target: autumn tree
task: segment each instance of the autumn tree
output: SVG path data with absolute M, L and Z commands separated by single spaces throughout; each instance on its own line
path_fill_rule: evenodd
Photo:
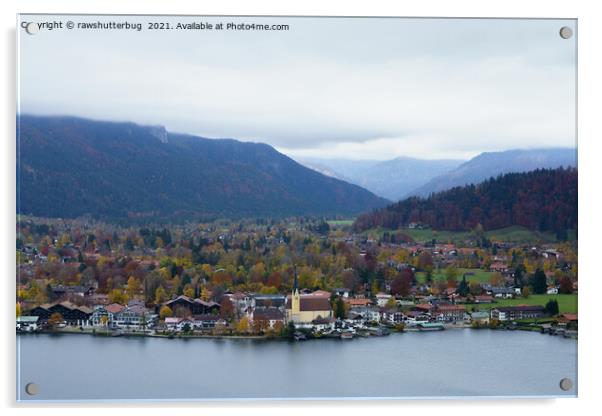
M 165 305 L 163 305 L 160 309 L 159 315 L 161 320 L 163 320 L 167 317 L 171 317 L 173 315 L 173 311 L 172 310 L 169 306 Z
M 133 276 L 130 276 L 127 282 L 127 287 L 126 292 L 130 299 L 131 298 L 132 298 L 141 291 L 142 288 L 140 280 L 139 280 Z
M 490 280 L 491 285 L 496 287 L 500 287 L 505 285 L 505 280 L 503 276 L 498 272 L 496 272 L 491 275 L 489 280 Z
M 241 334 L 245 334 L 249 332 L 250 324 L 249 326 L 249 321 L 248 317 L 244 316 L 236 323 L 236 331 Z
M 571 279 L 566 275 L 565 275 L 560 279 L 559 292 L 559 293 L 564 294 L 569 294 L 573 293 L 573 283 Z
M 225 319 L 228 320 L 232 319 L 234 317 L 235 313 L 234 305 L 228 297 L 223 297 L 223 298 L 220 304 L 220 316 Z
M 48 323 L 51 328 L 54 329 L 60 324 L 64 322 L 64 318 L 63 317 L 60 313 L 56 312 L 52 314 L 51 314 L 48 320 Z
M 164 303 L 167 299 L 167 294 L 163 286 L 159 286 L 155 291 L 155 296 L 154 303 L 157 305 Z
M 120 304 L 125 305 L 128 303 L 129 299 L 128 295 L 121 290 L 119 289 L 114 289 L 109 293 L 108 298 L 109 303 L 116 303 Z
M 445 273 L 446 281 L 448 289 L 449 288 L 455 288 L 457 284 L 457 281 L 458 271 L 456 267 L 450 265 L 446 268 Z

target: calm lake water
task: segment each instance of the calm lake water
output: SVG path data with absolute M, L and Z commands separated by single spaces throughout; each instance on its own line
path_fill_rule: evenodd
M 393 334 L 387 337 L 346 340 L 320 340 L 301 342 L 219 339 L 108 338 L 81 335 L 17 335 L 18 374 L 17 379 L 18 400 L 119 400 L 249 398 L 407 397 L 470 396 L 575 396 L 577 392 L 577 341 L 559 337 L 519 331 L 461 330 L 448 330 L 439 332 Z M 23 390 L 29 381 L 39 385 L 39 394 L 29 397 Z M 573 379 L 573 388 L 565 393 L 559 387 L 559 380 L 565 377 Z

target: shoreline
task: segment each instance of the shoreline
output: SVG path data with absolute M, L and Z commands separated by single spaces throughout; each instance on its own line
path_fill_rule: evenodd
M 294 341 L 294 339 L 288 337 L 284 337 L 263 335 L 224 335 L 202 334 L 166 334 L 131 332 L 123 332 L 119 333 L 111 332 L 96 332 L 85 330 L 57 330 L 53 331 L 45 330 L 40 331 L 30 332 L 17 331 L 15 335 L 36 335 L 40 334 L 47 335 L 84 335 L 95 336 L 106 338 L 148 338 L 171 339 L 230 339 L 239 340 L 243 339 L 275 341 Z M 543 332 L 538 328 L 534 327 L 517 327 L 512 329 L 500 328 L 474 328 L 469 325 L 452 325 L 445 326 L 445 330 L 474 330 L 476 331 L 485 330 L 511 332 L 515 331 L 530 332 L 535 332 L 544 335 L 551 335 Z M 444 330 L 432 331 L 424 331 L 417 328 L 406 328 L 402 331 L 392 331 L 391 334 L 435 332 L 443 332 Z M 340 339 L 337 337 L 322 336 L 314 338 L 307 338 L 307 341 L 326 339 Z M 370 336 L 355 336 L 352 338 L 380 338 L 381 336 L 368 335 Z M 577 333 L 573 336 L 554 335 L 569 339 L 578 339 Z

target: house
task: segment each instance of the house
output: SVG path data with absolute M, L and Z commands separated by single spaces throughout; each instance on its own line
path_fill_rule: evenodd
M 474 297 L 475 303 L 484 303 L 488 304 L 493 302 L 493 296 L 489 295 L 478 295 Z
M 115 327 L 115 316 L 124 309 L 127 307 L 117 303 L 113 303 L 105 306 L 103 305 L 97 305 L 94 310 L 90 318 L 90 320 L 93 326 L 102 326 Z M 104 318 L 102 317 L 106 317 L 106 322 L 103 324 Z
M 393 309 L 385 309 L 381 311 L 381 321 L 391 324 L 397 324 L 403 322 L 404 322 L 405 318 L 404 314 L 400 311 Z
M 165 324 L 168 330 L 175 331 L 182 331 L 187 324 L 191 330 L 193 327 L 193 322 L 191 319 L 182 317 L 165 317 Z
M 430 313 L 433 308 L 433 305 L 428 303 L 421 303 L 414 306 L 413 310 L 423 313 Z
M 50 316 L 56 313 L 60 314 L 66 324 L 74 326 L 77 325 L 86 326 L 90 324 L 89 319 L 93 312 L 93 310 L 84 306 L 79 306 L 67 301 L 57 303 L 41 305 L 32 309 L 29 314 L 31 316 L 38 316 L 40 322 L 44 322 L 48 320 Z
M 220 307 L 218 303 L 210 301 L 204 301 L 201 299 L 193 299 L 188 297 L 184 295 L 180 295 L 180 296 L 165 303 L 165 305 L 169 307 L 174 312 L 178 309 L 187 309 L 189 315 L 197 315 L 215 313 L 219 311 Z
M 33 332 L 38 330 L 39 328 L 38 324 L 39 318 L 38 316 L 18 316 L 16 320 L 16 330 L 23 332 Z
M 192 321 L 192 325 L 193 329 L 198 330 L 209 330 L 213 329 L 217 326 L 226 326 L 227 324 L 226 320 L 217 315 L 211 314 L 206 314 L 202 315 L 195 315 L 188 319 Z
M 130 329 L 144 329 L 153 327 L 157 320 L 158 316 L 149 312 L 144 305 L 144 303 L 139 301 L 130 301 L 126 307 L 114 314 L 114 319 L 112 324 L 114 327 Z
M 578 316 L 577 314 L 569 313 L 564 313 L 559 316 L 558 320 L 558 324 L 560 325 L 567 326 L 575 326 L 575 328 L 578 324 Z
M 516 306 L 500 307 L 491 310 L 491 319 L 495 319 L 501 321 L 510 321 L 520 319 L 536 318 L 540 318 L 545 316 L 545 310 L 543 306 L 535 305 L 520 305 Z
M 334 295 L 345 298 L 348 298 L 350 293 L 350 289 L 346 288 L 334 288 L 332 292 Z
M 429 322 L 431 316 L 427 313 L 416 310 L 412 310 L 414 311 L 410 311 L 405 314 L 405 321 L 408 325 L 409 326 L 415 326 L 420 323 Z
M 70 286 L 58 285 L 51 287 L 53 294 L 56 298 L 59 298 L 71 296 L 75 296 L 88 297 L 94 294 L 95 288 L 91 286 Z
M 321 331 L 319 332 L 331 331 L 335 329 L 335 325 L 336 319 L 332 317 L 328 318 L 318 318 L 314 320 L 311 322 L 313 327 L 314 331 Z
M 556 287 L 549 287 L 546 292 L 547 294 L 552 295 L 557 295 L 558 293 L 558 288 Z
M 436 316 L 438 320 L 445 321 L 455 321 L 464 320 L 466 313 L 466 309 L 465 305 L 439 305 L 435 308 L 433 316 Z
M 470 314 L 471 321 L 481 324 L 488 324 L 490 320 L 490 316 L 489 312 L 485 311 L 475 311 Z
M 497 261 L 499 262 L 494 262 L 490 265 L 489 270 L 493 272 L 496 272 L 503 273 L 507 271 L 508 271 L 508 266 L 506 263 Z
M 369 306 L 372 305 L 372 301 L 370 299 L 364 298 L 344 298 L 343 300 L 351 309 L 356 308 L 364 308 Z
M 489 291 L 487 292 L 496 298 L 512 298 L 515 296 L 515 292 L 514 288 L 500 287 L 491 287 Z
M 286 296 L 278 294 L 274 295 L 268 295 L 258 294 L 254 296 L 254 305 L 252 305 L 256 308 L 269 308 L 273 307 L 278 308 L 282 310 L 285 308 L 286 302 Z
M 377 306 L 382 307 L 384 307 L 392 296 L 390 294 L 386 294 L 381 292 L 375 295 Z
M 358 307 L 350 310 L 348 315 L 350 319 L 357 320 L 361 320 L 369 322 L 379 322 L 381 318 L 381 315 L 379 310 L 375 308 L 371 307 Z
M 251 318 L 252 322 L 260 321 L 264 321 L 270 329 L 274 329 L 275 325 L 280 324 L 284 327 L 286 317 L 280 308 L 272 307 L 266 308 L 256 308 L 253 312 Z
M 227 297 L 234 306 L 239 313 L 241 313 L 250 307 L 254 307 L 254 299 L 252 295 L 247 293 L 239 292 L 233 293 L 227 293 L 223 296 Z
M 299 292 L 297 275 L 295 272 L 292 294 L 287 298 L 286 311 L 286 319 L 295 323 L 300 322 L 310 322 L 317 318 L 327 318 L 332 316 L 332 312 L 329 297 L 323 296 L 318 296 L 311 294 L 301 295 Z

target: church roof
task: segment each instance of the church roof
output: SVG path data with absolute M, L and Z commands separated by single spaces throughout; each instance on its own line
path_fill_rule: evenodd
M 324 297 L 307 295 L 308 296 L 300 296 L 300 311 L 330 311 L 331 307 L 330 303 L 328 298 Z M 289 297 L 286 305 L 287 309 L 291 309 L 291 298 Z

